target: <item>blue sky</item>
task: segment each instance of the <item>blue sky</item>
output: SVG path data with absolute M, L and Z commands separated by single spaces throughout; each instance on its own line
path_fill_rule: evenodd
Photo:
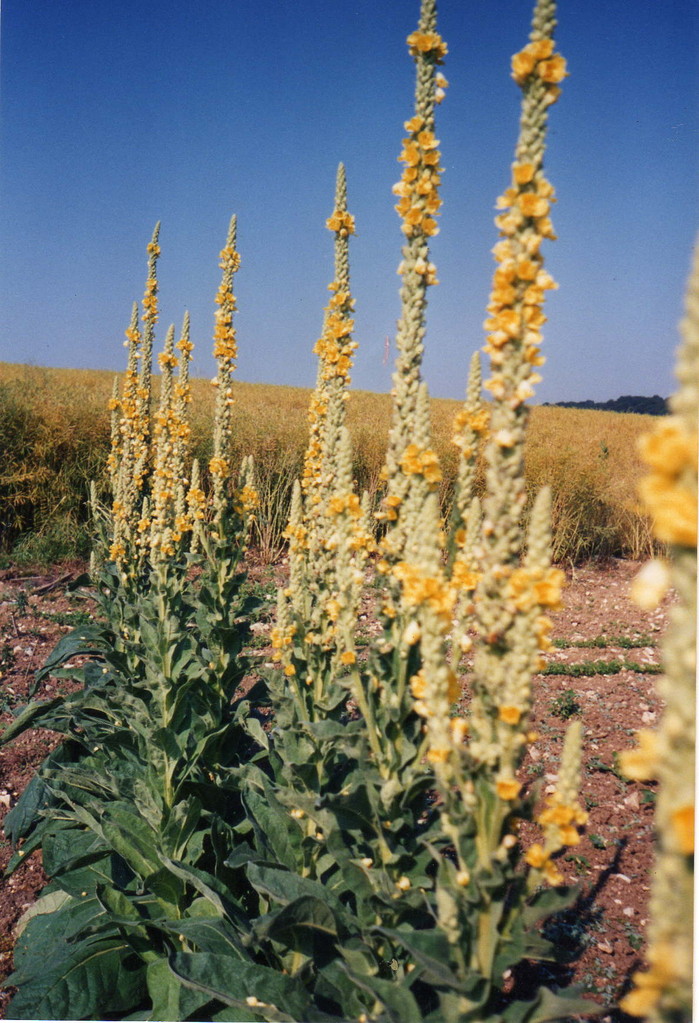
M 41 365 L 123 369 L 123 339 L 132 303 L 144 292 L 145 248 L 156 220 L 161 220 L 161 332 L 191 310 L 195 375 L 212 376 L 213 300 L 219 280 L 218 258 L 231 213 L 237 213 L 242 267 L 237 279 L 240 380 L 312 387 L 315 377 L 314 347 L 332 275 L 332 237 L 323 224 L 332 210 L 336 164 L 346 162 L 350 208 L 358 227 L 351 248 L 353 294 L 357 301 L 355 386 L 378 391 L 390 389 L 391 364 L 384 364 L 385 338 L 396 334 L 401 233 L 391 188 L 401 173 L 396 158 L 412 107 L 414 68 L 404 42 L 418 20 L 415 0 L 2 0 L 0 359 Z M 546 244 L 546 264 L 561 285 L 547 303 L 544 377 L 535 402 L 672 392 L 674 352 L 691 247 L 699 225 L 699 10 L 694 0 L 563 0 L 556 41 L 572 72 L 552 113 L 546 167 L 559 199 L 553 218 L 559 241 Z M 526 42 L 531 10 L 526 0 L 440 0 L 440 29 L 450 48 L 444 69 L 451 86 L 437 116 L 445 169 L 441 229 L 432 246 L 441 284 L 431 290 L 424 374 L 434 396 L 462 397 L 470 353 L 484 343 L 482 325 L 492 269 L 494 200 L 508 182 L 519 113 L 519 90 L 509 77 L 509 57 Z

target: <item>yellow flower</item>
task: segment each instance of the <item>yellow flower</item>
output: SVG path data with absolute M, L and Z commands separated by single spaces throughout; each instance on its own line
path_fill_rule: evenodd
M 530 75 L 534 68 L 536 61 L 532 54 L 525 49 L 513 56 L 511 61 L 512 73 L 513 78 L 520 84 Z
M 526 863 L 536 869 L 541 869 L 548 860 L 548 855 L 540 843 L 533 843 L 527 851 L 524 857 Z
M 696 466 L 697 452 L 697 439 L 685 433 L 680 422 L 674 417 L 669 417 L 656 426 L 652 432 L 641 437 L 638 445 L 641 456 L 647 465 L 668 475 L 676 475 L 688 466 Z
M 418 56 L 422 53 L 427 54 L 431 54 L 434 58 L 436 64 L 441 64 L 445 55 L 449 52 L 446 44 L 438 33 L 434 32 L 423 32 L 415 31 L 409 35 L 406 41 L 412 56 Z
M 209 470 L 212 475 L 222 478 L 226 478 L 230 472 L 230 468 L 225 458 L 215 456 L 210 459 L 209 464 Z
M 435 764 L 438 763 L 445 763 L 448 761 L 451 751 L 451 749 L 447 747 L 434 747 L 429 749 L 426 755 L 427 762 Z
M 425 695 L 426 689 L 426 685 L 423 668 L 418 673 L 412 676 L 410 680 L 410 687 L 412 695 L 417 699 L 422 699 Z
M 498 713 L 499 719 L 504 722 L 511 725 L 517 725 L 520 720 L 522 712 L 520 708 L 510 705 L 500 706 Z
M 659 559 L 654 559 L 644 564 L 632 581 L 629 592 L 630 599 L 644 610 L 653 610 L 658 606 L 668 591 L 670 584 L 670 574 L 667 564 Z
M 619 761 L 622 772 L 630 779 L 640 781 L 652 780 L 656 776 L 657 766 L 657 734 L 649 729 L 642 729 L 635 732 L 638 745 L 636 749 L 625 751 L 619 754 Z
M 555 55 L 551 59 L 539 62 L 536 69 L 538 75 L 545 83 L 556 84 L 560 82 L 567 76 L 566 61 L 561 55 Z
M 469 722 L 462 718 L 456 717 L 450 720 L 450 727 L 452 739 L 455 743 L 459 745 L 463 743 L 469 731 Z
M 517 198 L 517 205 L 524 216 L 538 218 L 546 216 L 549 210 L 549 203 L 547 199 L 533 192 L 526 192 L 520 194 Z
M 341 663 L 347 665 L 351 665 L 356 663 L 356 654 L 352 651 L 346 651 L 341 654 L 340 659 Z
M 517 185 L 527 184 L 532 180 L 535 170 L 534 164 L 529 163 L 518 163 L 513 165 L 513 179 Z
M 686 855 L 692 855 L 694 851 L 694 828 L 695 810 L 693 805 L 685 805 L 674 811 L 671 816 L 672 831 L 680 852 Z
M 496 790 L 498 797 L 504 800 L 512 800 L 516 798 L 521 788 L 521 784 L 513 779 L 499 779 L 496 784 Z
M 630 1015 L 646 1018 L 659 1000 L 664 991 L 673 986 L 678 981 L 674 965 L 676 958 L 674 949 L 668 943 L 660 943 L 651 947 L 648 952 L 649 971 L 633 973 L 632 979 L 635 986 L 619 1003 L 619 1007 Z
M 404 123 L 405 130 L 412 133 L 416 133 L 420 131 L 424 124 L 424 119 L 421 115 L 416 115 Z

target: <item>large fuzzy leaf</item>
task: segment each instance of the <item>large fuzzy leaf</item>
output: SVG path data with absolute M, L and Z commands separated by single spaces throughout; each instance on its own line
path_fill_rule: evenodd
M 589 1000 L 578 997 L 581 991 L 581 987 L 571 987 L 561 994 L 556 993 L 547 988 L 540 989 L 535 1000 L 527 1002 L 515 1002 L 505 1010 L 500 1018 L 507 1023 L 565 1023 L 576 1015 L 595 1016 L 608 1012 L 607 1008 Z
M 244 793 L 244 800 L 248 810 L 248 815 L 255 829 L 258 849 L 267 849 L 272 853 L 265 858 L 269 859 L 273 858 L 290 870 L 294 870 L 298 861 L 298 852 L 300 845 L 300 836 L 297 824 L 289 816 L 289 811 L 276 800 L 268 786 L 263 796 L 253 789 Z
M 461 986 L 458 979 L 449 966 L 451 951 L 446 937 L 442 931 L 437 928 L 423 931 L 409 930 L 394 930 L 386 928 L 376 928 L 378 932 L 389 937 L 408 951 L 415 961 L 421 979 L 430 984 L 455 989 Z
M 34 691 L 43 678 L 52 673 L 67 661 L 76 656 L 106 654 L 110 649 L 109 636 L 100 625 L 84 625 L 77 628 L 60 639 L 41 668 L 35 674 L 35 682 L 31 690 Z
M 420 1008 L 411 991 L 400 983 L 382 979 L 375 976 L 352 973 L 352 980 L 362 989 L 378 998 L 383 1004 L 387 1019 L 392 1023 L 422 1023 L 423 1016 Z
M 15 954 L 16 969 L 7 982 L 19 988 L 11 1003 L 10 1018 L 29 1019 L 104 1018 L 106 1013 L 125 1011 L 138 1005 L 145 991 L 145 978 L 143 966 L 132 953 L 130 948 L 118 934 L 72 942 L 68 940 L 102 915 L 102 907 L 93 899 L 78 900 L 70 898 L 51 912 L 35 916 L 29 921 L 16 945 Z
M 276 1008 L 279 1012 L 273 1013 L 266 1009 L 264 1019 L 293 1022 L 308 1019 L 309 998 L 302 984 L 293 978 L 278 971 L 260 965 L 235 961 L 228 956 L 209 953 L 177 953 L 170 958 L 170 968 L 182 982 L 215 998 L 226 1004 L 251 1010 L 246 998 L 254 998 Z
M 248 878 L 257 891 L 262 892 L 281 904 L 286 905 L 304 896 L 326 903 L 339 922 L 348 916 L 346 909 L 332 891 L 318 881 L 301 877 L 294 873 L 251 863 L 247 870 Z
M 207 993 L 185 986 L 182 982 L 171 970 L 166 959 L 162 958 L 149 964 L 146 976 L 148 994 L 152 1003 L 150 1019 L 154 1021 L 171 1020 L 185 1020 L 211 1000 Z

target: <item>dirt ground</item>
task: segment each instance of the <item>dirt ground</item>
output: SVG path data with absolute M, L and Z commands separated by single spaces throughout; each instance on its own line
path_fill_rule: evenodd
M 559 987 L 569 979 L 595 991 L 600 1002 L 611 1005 L 628 989 L 630 973 L 643 966 L 644 939 L 651 872 L 655 784 L 628 782 L 619 775 L 615 754 L 632 746 L 635 729 L 654 726 L 661 709 L 654 689 L 660 657 L 659 642 L 665 628 L 671 595 L 657 611 L 643 612 L 628 600 L 628 587 L 639 565 L 616 560 L 569 569 L 563 609 L 552 616 L 554 647 L 547 656 L 547 671 L 536 678 L 533 726 L 540 736 L 530 749 L 523 770 L 523 780 L 543 778 L 544 793 L 554 780 L 567 721 L 579 717 L 585 730 L 582 800 L 590 815 L 583 839 L 557 862 L 567 881 L 583 886 L 579 903 L 555 924 L 554 938 L 575 957 L 568 968 L 543 979 Z M 0 729 L 10 722 L 13 710 L 23 705 L 35 671 L 41 666 L 59 638 L 94 613 L 90 599 L 81 591 L 67 592 L 65 575 L 77 576 L 83 566 L 61 566 L 53 575 L 24 577 L 11 569 L 0 572 Z M 12 970 L 13 927 L 46 882 L 38 851 L 9 878 L 0 878 L 0 983 Z M 0 824 L 58 737 L 37 729 L 0 748 Z M 49 698 L 72 684 L 50 678 L 43 682 L 36 696 Z M 0 871 L 4 870 L 12 852 L 6 838 L 0 833 Z M 630 1023 L 631 1018 L 616 1010 L 602 1018 L 608 1023 Z M 269 624 L 259 624 L 256 651 L 265 657 L 264 638 Z M 261 585 L 269 584 L 273 570 L 258 569 L 254 573 Z M 0 1020 L 11 995 L 0 992 Z

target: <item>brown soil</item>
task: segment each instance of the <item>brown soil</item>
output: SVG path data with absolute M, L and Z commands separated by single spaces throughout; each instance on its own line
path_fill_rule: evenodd
M 563 642 L 548 654 L 549 664 L 570 664 L 570 673 L 538 675 L 535 688 L 534 727 L 540 736 L 530 750 L 523 771 L 523 781 L 541 778 L 545 792 L 553 783 L 568 718 L 581 718 L 585 731 L 582 800 L 590 815 L 583 839 L 557 862 L 568 882 L 582 885 L 581 901 L 555 928 L 557 945 L 573 950 L 582 946 L 570 968 L 543 979 L 549 983 L 581 982 L 598 993 L 599 1001 L 612 1005 L 628 988 L 630 974 L 642 966 L 652 859 L 654 784 L 626 782 L 617 772 L 614 754 L 633 745 L 635 729 L 654 726 L 661 708 L 653 686 L 657 676 L 647 670 L 660 663 L 659 645 L 672 596 L 657 611 L 643 612 L 628 600 L 628 586 L 639 566 L 632 562 L 612 561 L 602 565 L 591 564 L 569 570 L 564 609 L 554 615 L 553 640 Z M 59 638 L 94 612 L 91 602 L 82 592 L 67 592 L 64 584 L 46 592 L 45 587 L 67 571 L 63 566 L 50 577 L 23 577 L 9 569 L 0 573 L 0 729 L 12 719 L 12 710 L 24 704 L 35 671 L 41 666 Z M 37 851 L 9 878 L 0 878 L 0 984 L 12 969 L 13 927 L 47 881 Z M 0 824 L 57 738 L 53 733 L 34 729 L 0 750 Z M 50 678 L 43 682 L 36 695 L 43 699 L 70 688 L 70 682 Z M 615 673 L 583 675 L 579 666 L 601 661 L 621 663 Z M 6 839 L 0 835 L 0 871 L 4 870 L 12 852 Z M 264 635 L 269 624 L 255 625 L 257 652 L 263 652 Z M 604 1020 L 625 1023 L 631 1019 L 614 1009 Z M 0 993 L 0 1020 L 9 1000 L 9 991 Z M 261 568 L 254 573 L 263 582 L 272 577 Z

